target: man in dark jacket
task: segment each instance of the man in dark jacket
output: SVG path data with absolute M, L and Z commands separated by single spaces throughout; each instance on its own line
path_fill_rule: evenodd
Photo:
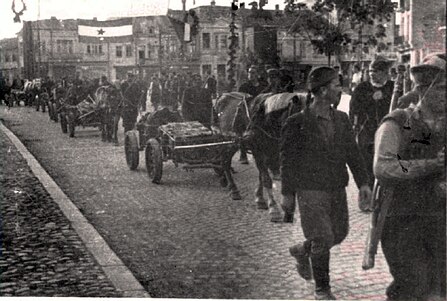
M 386 290 L 387 300 L 445 300 L 446 296 L 446 170 L 445 162 L 446 130 L 445 104 L 446 100 L 446 61 L 435 54 L 425 58 L 422 65 L 411 68 L 411 74 L 424 73 L 421 78 L 415 78 L 414 92 L 419 95 L 419 101 L 415 108 L 397 109 L 385 117 L 376 134 L 374 165 L 374 173 L 381 186 L 381 191 L 391 197 L 390 203 L 381 237 L 381 245 L 393 280 Z
M 251 66 L 248 71 L 248 81 L 242 84 L 239 88 L 239 92 L 249 93 L 253 97 L 250 99 L 253 99 L 258 95 L 266 88 L 264 84 L 259 80 L 259 76 L 257 68 L 255 66 Z M 242 143 L 240 150 L 240 158 L 239 160 L 241 164 L 249 164 L 247 156 L 247 152 L 245 148 Z
M 330 106 L 337 102 L 342 92 L 337 72 L 329 67 L 320 67 L 312 71 L 309 75 L 309 90 L 313 93 L 314 101 L 302 111 L 288 118 L 282 130 L 281 141 L 281 148 L 282 206 L 285 213 L 284 222 L 292 222 L 297 199 L 305 241 L 290 248 L 291 255 L 296 258 L 299 275 L 306 279 L 310 279 L 312 273 L 315 281 L 315 299 L 320 300 L 335 300 L 331 292 L 329 273 L 330 249 L 344 240 L 348 233 L 349 223 L 347 201 L 345 188 L 348 184 L 348 173 L 346 165 L 348 165 L 354 176 L 355 181 L 360 190 L 361 200 L 370 198 L 371 193 L 368 183 L 365 165 L 354 137 L 348 116 L 342 112 L 334 109 Z
M 239 88 L 239 92 L 243 92 L 249 94 L 254 98 L 258 95 L 266 88 L 264 84 L 259 80 L 259 74 L 257 69 L 255 66 L 251 66 L 248 71 L 248 81 L 242 84 Z
M 394 87 L 394 83 L 389 79 L 389 69 L 392 63 L 386 59 L 379 56 L 371 63 L 369 71 L 370 80 L 359 84 L 353 92 L 350 104 L 349 116 L 357 136 L 357 141 L 365 161 L 368 174 L 370 187 L 372 187 L 374 180 L 374 176 L 372 170 L 374 151 L 374 135 L 382 119 L 389 111 Z
M 121 86 L 121 90 L 124 97 L 124 105 L 122 113 L 124 131 L 126 132 L 133 129 L 136 123 L 138 115 L 139 103 L 141 96 L 141 89 L 136 82 L 135 77 L 133 73 L 127 73 L 128 78 Z
M 185 89 L 182 101 L 182 107 L 181 111 L 183 119 L 186 121 L 198 121 L 207 127 L 211 127 L 212 105 L 211 91 L 207 89 L 202 87 L 202 80 L 200 74 L 194 74 L 192 77 L 192 87 Z

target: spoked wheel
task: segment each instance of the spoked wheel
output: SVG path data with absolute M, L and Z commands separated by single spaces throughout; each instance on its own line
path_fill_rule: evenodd
M 162 156 L 162 151 L 159 143 L 156 139 L 152 138 L 148 141 L 145 151 L 146 166 L 149 177 L 151 178 L 153 183 L 160 184 L 162 176 L 162 163 L 163 165 Z
M 138 136 L 138 132 L 139 131 L 134 130 L 126 132 L 125 137 L 124 145 L 125 151 L 126 160 L 127 164 L 130 169 L 130 170 L 134 170 L 138 167 L 139 163 L 139 153 Z

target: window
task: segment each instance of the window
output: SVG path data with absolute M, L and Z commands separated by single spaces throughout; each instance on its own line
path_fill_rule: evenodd
M 72 54 L 73 52 L 73 42 L 72 40 L 68 40 L 67 42 L 68 46 L 68 53 Z
M 215 47 L 216 50 L 219 49 L 219 36 L 220 35 L 216 34 L 214 35 Z
M 3 54 L 1 50 L 0 51 L 0 62 L 4 61 L 3 60 Z
M 13 53 L 12 56 L 12 60 L 13 62 L 17 62 L 17 57 L 15 53 Z
M 132 57 L 132 45 L 126 45 L 126 57 Z
M 62 45 L 61 40 L 57 40 L 56 43 L 57 46 L 56 51 L 57 53 L 61 53 L 62 51 Z
M 122 52 L 122 46 L 116 46 L 116 57 L 122 57 L 123 53 Z
M 202 74 L 205 78 L 208 74 L 209 73 L 211 73 L 211 68 L 212 66 L 208 64 L 204 64 L 203 66 L 202 64 Z
M 203 40 L 202 44 L 202 48 L 205 49 L 210 49 L 210 33 L 203 33 L 202 36 L 202 40 Z
M 98 45 L 98 52 L 99 54 L 103 54 L 103 52 L 102 45 Z
M 220 45 L 221 49 L 225 49 L 229 46 L 227 46 L 228 38 L 227 40 L 227 35 L 221 35 L 220 38 Z
M 145 59 L 145 48 L 146 47 L 142 46 L 141 47 L 138 51 L 139 59 Z
M 87 45 L 87 54 L 91 54 L 91 45 Z
M 46 43 L 47 42 L 43 41 L 41 43 L 41 51 L 42 53 L 46 53 Z
M 10 57 L 9 53 L 6 53 L 5 56 L 5 62 L 10 62 Z

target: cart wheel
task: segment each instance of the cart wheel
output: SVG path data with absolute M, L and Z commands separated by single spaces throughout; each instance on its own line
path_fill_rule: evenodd
M 69 137 L 74 137 L 75 133 L 75 118 L 74 114 L 70 112 L 66 118 L 67 118 L 68 128 L 69 133 Z
M 126 132 L 125 137 L 124 145 L 126 160 L 127 164 L 131 171 L 132 170 L 136 170 L 139 164 L 139 153 L 138 136 L 138 132 L 134 130 Z
M 68 132 L 67 125 L 67 120 L 65 114 L 60 114 L 60 120 L 61 128 L 63 133 L 67 133 Z
M 145 155 L 147 172 L 153 183 L 158 184 L 160 183 L 162 176 L 162 163 L 163 165 L 162 156 L 162 151 L 159 143 L 156 139 L 152 138 L 148 141 L 146 146 Z

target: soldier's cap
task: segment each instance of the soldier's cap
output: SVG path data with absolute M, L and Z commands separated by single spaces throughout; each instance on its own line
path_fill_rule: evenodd
M 392 61 L 391 61 L 384 57 L 379 55 L 371 62 L 370 67 L 370 71 L 388 71 L 392 65 Z
M 435 70 L 446 71 L 446 62 L 445 57 L 441 56 L 444 54 L 433 53 L 435 54 L 430 54 L 426 56 L 423 60 L 421 64 L 418 65 L 411 68 L 410 71 L 413 73 L 426 71 L 431 70 Z
M 192 74 L 191 77 L 193 79 L 197 79 L 201 80 L 202 78 L 200 74 L 196 73 Z
M 267 72 L 268 77 L 278 77 L 280 76 L 280 72 L 279 70 L 275 68 L 270 68 L 272 69 L 268 69 Z
M 318 67 L 312 70 L 309 75 L 308 78 L 308 89 L 311 91 L 320 87 L 322 87 L 328 84 L 334 79 L 338 79 L 338 74 L 336 70 L 330 67 L 324 66 L 322 67 Z

